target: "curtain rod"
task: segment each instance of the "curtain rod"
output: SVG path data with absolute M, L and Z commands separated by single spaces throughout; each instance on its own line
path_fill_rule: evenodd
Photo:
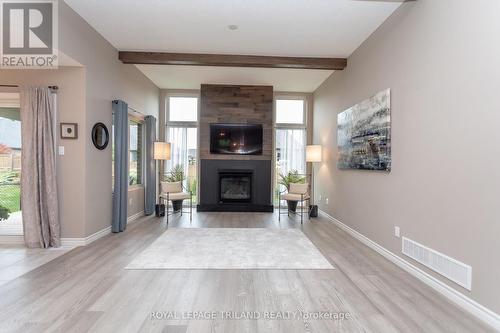
M 144 116 L 146 115 L 132 107 L 128 106 L 128 108 L 134 112 L 143 116 Z
M 20 86 L 18 85 L 8 85 L 0 84 L 0 87 L 15 88 Z M 53 86 L 48 86 L 48 88 L 54 90 L 58 90 L 58 86 L 52 85 Z
M 129 113 L 135 114 L 139 117 L 146 117 L 147 115 L 136 109 L 127 104 L 128 112 Z M 113 100 L 112 103 L 116 103 L 120 100 L 117 99 L 115 100 Z M 131 111 L 133 112 L 130 112 Z

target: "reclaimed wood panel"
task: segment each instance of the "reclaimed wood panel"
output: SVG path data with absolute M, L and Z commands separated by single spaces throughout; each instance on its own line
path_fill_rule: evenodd
M 272 132 L 273 126 L 273 86 L 225 85 L 215 85 L 201 84 L 200 139 L 200 159 L 207 159 L 238 160 L 272 160 L 273 136 Z M 210 154 L 210 123 L 234 123 L 263 124 L 263 155 L 232 155 Z

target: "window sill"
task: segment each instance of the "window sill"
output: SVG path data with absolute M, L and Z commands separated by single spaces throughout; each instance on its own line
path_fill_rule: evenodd
M 140 184 L 136 185 L 129 185 L 128 191 L 133 191 L 141 189 L 144 189 L 144 185 Z

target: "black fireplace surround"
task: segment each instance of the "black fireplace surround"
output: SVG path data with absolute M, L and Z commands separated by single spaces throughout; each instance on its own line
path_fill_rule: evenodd
M 271 198 L 271 161 L 263 160 L 222 160 L 202 159 L 200 171 L 200 196 L 199 203 L 197 207 L 198 211 L 221 211 L 244 212 L 272 212 L 273 208 Z

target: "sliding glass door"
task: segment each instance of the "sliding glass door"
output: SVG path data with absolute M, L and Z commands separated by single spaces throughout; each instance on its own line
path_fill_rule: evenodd
M 21 155 L 22 151 L 21 136 L 21 125 L 19 105 L 19 93 L 0 93 L 0 233 L 8 229 L 9 233 L 22 234 L 22 221 L 20 196 L 21 192 Z

